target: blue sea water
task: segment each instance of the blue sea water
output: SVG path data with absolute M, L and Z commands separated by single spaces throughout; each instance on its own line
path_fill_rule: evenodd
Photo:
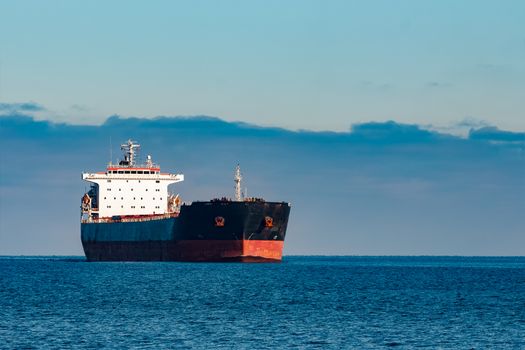
M 241 349 L 309 348 L 316 349 L 362 348 L 525 349 L 525 257 L 301 257 L 289 256 L 280 264 L 190 263 L 88 263 L 77 257 L 0 258 L 0 349 L 62 348 L 84 349 L 115 348 L 160 349 L 164 348 Z

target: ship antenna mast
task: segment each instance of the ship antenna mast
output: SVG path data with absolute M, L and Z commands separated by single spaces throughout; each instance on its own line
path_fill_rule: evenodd
M 136 165 L 135 164 L 135 160 L 136 152 L 140 147 L 140 145 L 130 139 L 126 143 L 121 145 L 121 150 L 123 150 L 125 159 L 124 159 L 127 163 L 127 165 L 132 166 Z
M 235 188 L 235 200 L 238 201 L 242 201 L 241 194 L 241 182 L 242 178 L 239 165 L 237 165 L 234 176 Z

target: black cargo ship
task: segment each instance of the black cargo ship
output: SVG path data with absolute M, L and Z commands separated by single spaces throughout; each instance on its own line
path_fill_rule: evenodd
M 135 151 L 140 146 L 130 140 L 121 147 L 125 152 L 124 159 L 116 165 L 110 164 L 105 172 L 83 174 L 83 179 L 92 183 L 91 190 L 82 197 L 81 241 L 88 261 L 280 261 L 290 212 L 290 204 L 283 202 L 268 202 L 258 198 L 242 198 L 240 191 L 241 174 L 238 166 L 235 173 L 235 200 L 225 198 L 187 204 L 182 203 L 179 197 L 167 193 L 167 185 L 184 180 L 183 175 L 160 173 L 160 167 L 153 164 L 149 156 L 145 165 L 135 166 Z

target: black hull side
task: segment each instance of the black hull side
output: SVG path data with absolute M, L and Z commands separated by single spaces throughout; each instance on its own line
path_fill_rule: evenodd
M 179 218 L 175 225 L 174 236 L 175 240 L 272 240 L 284 241 L 289 217 L 290 207 L 287 203 L 263 202 L 195 202 L 190 205 L 182 207 Z M 224 217 L 224 226 L 216 226 L 216 217 Z M 266 227 L 265 217 L 269 217 L 273 220 L 271 227 Z
M 88 261 L 279 261 L 282 256 L 282 250 L 287 228 L 290 206 L 285 203 L 263 202 L 196 202 L 188 206 L 182 206 L 179 217 L 156 220 L 133 222 L 95 223 L 81 223 L 82 244 Z M 223 225 L 217 225 L 218 217 L 224 218 Z M 271 218 L 271 224 L 267 223 L 266 216 Z

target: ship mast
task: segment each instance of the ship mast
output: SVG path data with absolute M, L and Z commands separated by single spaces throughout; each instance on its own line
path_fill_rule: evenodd
M 126 143 L 121 145 L 121 150 L 125 151 L 124 152 L 124 162 L 128 164 L 120 164 L 123 165 L 128 165 L 131 167 L 135 165 L 135 160 L 136 152 L 140 147 L 140 145 L 130 139 Z
M 242 178 L 239 165 L 237 165 L 234 176 L 235 188 L 235 200 L 238 201 L 242 201 L 241 194 L 241 182 Z

